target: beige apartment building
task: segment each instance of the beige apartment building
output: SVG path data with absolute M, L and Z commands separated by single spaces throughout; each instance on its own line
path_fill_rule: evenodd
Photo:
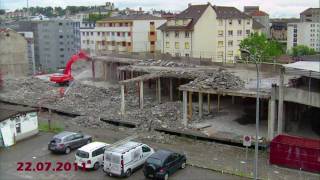
M 241 41 L 253 32 L 257 32 L 261 33 L 261 30 L 264 26 L 254 20 L 249 16 L 234 7 L 216 6 L 212 6 L 210 3 L 202 5 L 189 5 L 187 9 L 183 11 L 174 18 L 168 21 L 158 28 L 162 31 L 162 53 L 167 53 L 176 56 L 182 56 L 200 58 L 211 58 L 214 62 L 235 63 L 240 56 L 239 45 Z
M 96 22 L 96 26 L 92 28 L 81 28 L 81 48 L 87 50 L 91 55 L 95 55 L 99 52 L 107 52 L 105 51 L 114 52 L 148 52 L 153 53 L 160 50 L 161 44 L 161 38 L 158 38 L 159 34 L 161 34 L 161 31 L 156 29 L 161 25 L 167 21 L 163 18 L 154 16 L 146 14 L 135 14 L 131 15 L 127 15 L 111 17 Z

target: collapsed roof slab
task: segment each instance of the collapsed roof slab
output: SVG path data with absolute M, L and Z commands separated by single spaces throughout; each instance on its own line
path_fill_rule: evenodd
M 186 91 L 199 93 L 214 94 L 226 95 L 233 96 L 245 97 L 256 98 L 257 93 L 256 90 L 246 89 L 245 88 L 241 89 L 215 89 L 211 88 L 207 89 L 197 88 L 199 87 L 193 87 L 186 85 L 181 85 L 179 88 L 180 91 Z M 271 95 L 270 92 L 259 91 L 259 97 L 262 99 L 270 99 Z
M 134 64 L 140 62 L 140 60 L 128 58 L 111 57 L 109 57 L 111 56 L 98 56 L 91 58 L 95 61 L 107 62 L 111 63 L 115 63 L 130 64 Z

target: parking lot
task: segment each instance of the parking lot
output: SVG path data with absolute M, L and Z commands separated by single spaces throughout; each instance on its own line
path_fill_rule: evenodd
M 74 158 L 75 151 L 72 151 L 69 155 L 61 154 L 52 154 L 47 148 L 47 144 L 53 135 L 54 134 L 48 133 L 40 133 L 38 135 L 18 143 L 11 147 L 4 149 L 0 149 L 0 169 L 1 179 L 121 179 L 119 178 L 106 176 L 103 172 L 101 167 L 98 171 L 83 171 L 79 169 L 75 172 L 73 165 L 70 171 L 53 171 L 54 168 L 57 168 L 57 162 L 65 163 L 69 162 L 73 164 L 75 157 Z M 185 169 L 179 171 L 170 177 L 170 179 L 236 179 L 240 179 L 238 177 L 217 173 L 213 171 L 198 168 L 189 166 Z M 35 169 L 38 162 L 51 162 L 52 166 L 48 171 L 32 171 Z M 24 163 L 24 167 L 26 162 L 32 162 L 31 171 L 17 171 L 17 163 L 19 162 Z M 145 179 L 141 169 L 131 175 L 133 176 L 127 179 Z

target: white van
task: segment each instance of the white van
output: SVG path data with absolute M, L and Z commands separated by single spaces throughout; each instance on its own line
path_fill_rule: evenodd
M 119 145 L 115 147 L 108 148 L 105 150 L 104 159 L 104 165 L 103 169 L 105 173 L 111 176 L 113 175 L 120 176 L 124 176 L 129 177 L 132 173 L 135 170 L 143 165 L 147 158 L 154 153 L 154 150 L 150 147 L 148 145 L 136 142 L 129 141 L 129 142 Z
M 109 144 L 108 144 L 101 142 L 92 142 L 80 148 L 76 151 L 75 157 L 75 161 L 79 167 L 92 168 L 96 170 L 99 169 L 100 165 L 103 165 L 103 157 L 105 149 Z

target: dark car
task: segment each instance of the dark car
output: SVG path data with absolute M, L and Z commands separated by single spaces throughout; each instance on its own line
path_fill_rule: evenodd
M 185 155 L 174 152 L 167 150 L 159 150 L 153 154 L 148 158 L 147 159 L 144 165 L 143 170 L 145 177 L 150 178 L 167 180 L 169 176 L 175 172 L 180 169 L 184 169 L 186 166 L 186 157 Z
M 70 132 L 64 131 L 54 136 L 50 142 L 49 141 L 48 148 L 49 150 L 55 152 L 63 152 L 67 154 L 73 149 L 75 149 L 92 142 L 92 138 L 91 136 L 80 133 Z

